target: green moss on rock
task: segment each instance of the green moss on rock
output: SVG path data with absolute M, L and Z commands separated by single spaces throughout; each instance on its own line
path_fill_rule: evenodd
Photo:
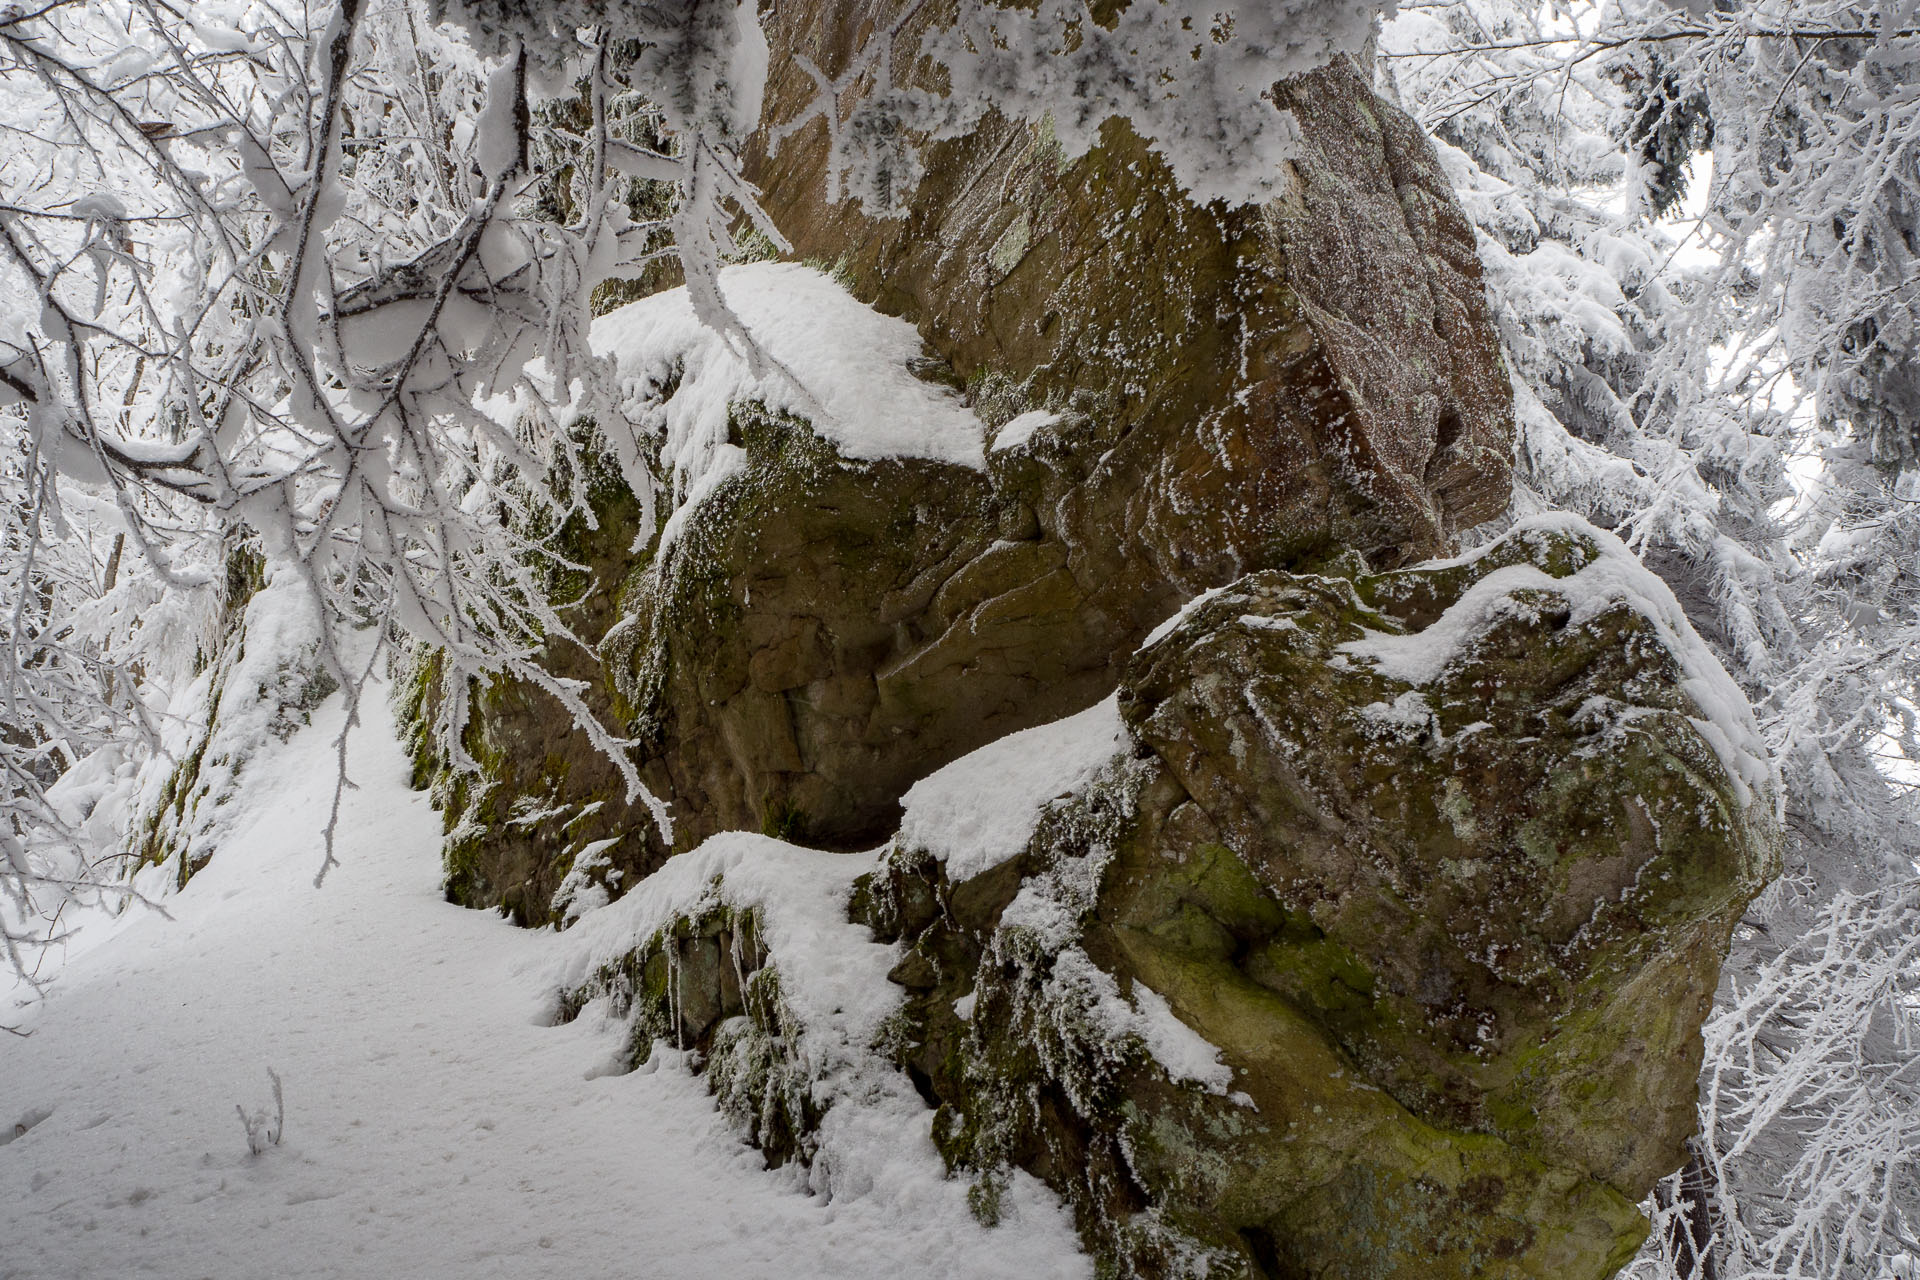
M 739 910 L 717 901 L 698 911 L 678 916 L 562 998 L 561 1019 L 570 1022 L 590 1001 L 607 999 L 611 1016 L 628 1022 L 628 1067 L 646 1064 L 658 1043 L 686 1052 L 701 1071 L 720 1108 L 742 1136 L 763 1152 L 770 1166 L 813 1159 L 822 1114 L 805 1061 L 796 1052 L 799 1027 L 783 999 L 778 968 L 764 948 L 762 924 L 757 910 Z
M 934 1139 L 990 1217 L 1008 1167 L 1027 1168 L 1064 1194 L 1103 1269 L 1118 1276 L 1528 1277 L 1601 1280 L 1626 1262 L 1645 1235 L 1636 1202 L 1682 1159 L 1699 1063 L 1699 1032 L 1733 921 L 1774 868 L 1768 797 L 1745 790 L 1701 731 L 1680 658 L 1651 617 L 1628 603 L 1581 612 L 1552 588 L 1602 557 L 1595 540 L 1573 532 L 1519 535 L 1475 559 L 1353 581 L 1271 572 L 1252 575 L 1197 607 L 1131 664 L 1120 703 L 1141 755 L 1117 759 L 1103 783 L 1050 809 L 1019 859 L 958 885 L 927 854 L 900 848 L 854 898 L 856 916 L 908 948 L 893 976 L 909 993 L 900 1061 L 938 1108 Z M 1476 584 L 1516 564 L 1541 571 L 1502 594 L 1431 683 L 1410 687 L 1340 646 L 1428 628 Z M 1144 986 L 1223 1055 L 1233 1085 L 1216 1091 L 1173 1078 L 1113 1014 L 1114 1002 Z
M 798 258 L 828 263 L 858 298 L 915 324 L 929 352 L 909 365 L 922 379 L 961 388 L 990 433 L 1029 409 L 1058 415 L 1020 444 L 990 450 L 985 471 L 918 459 L 863 462 L 838 457 L 805 421 L 737 404 L 728 431 L 748 461 L 680 519 L 675 542 L 661 549 L 614 490 L 592 492 L 597 529 L 574 517 L 555 544 L 574 565 L 547 585 L 598 657 L 555 649 L 553 674 L 588 682 L 591 704 L 637 744 L 644 780 L 675 814 L 669 847 L 543 693 L 497 685 L 473 692 L 481 739 L 467 745 L 489 785 L 572 809 L 601 804 L 595 835 L 622 839 L 613 861 L 631 880 L 721 829 L 777 830 L 802 813 L 808 840 L 830 848 L 869 848 L 891 832 L 901 793 L 925 773 L 997 737 L 1080 710 L 1115 688 L 1132 648 L 1186 598 L 1251 571 L 1356 559 L 1387 566 L 1443 550 L 1452 533 L 1497 513 L 1506 501 L 1511 404 L 1479 285 L 1472 239 L 1425 139 L 1343 62 L 1284 90 L 1306 127 L 1295 192 L 1266 208 L 1195 207 L 1144 141 L 1114 123 L 1086 155 L 1068 159 L 1048 131 L 992 118 L 967 137 L 937 143 L 906 219 L 878 222 L 820 199 L 819 135 L 803 130 L 778 154 L 747 157 Z M 490 831 L 450 816 L 450 880 L 459 901 L 495 906 L 516 889 L 537 924 L 575 840 L 550 832 Z M 826 5 L 807 0 L 773 18 L 769 123 L 815 92 L 792 53 L 834 62 L 902 12 L 892 0 Z M 533 766 L 558 751 L 576 763 L 563 787 Z M 910 21 L 901 39 L 917 41 L 932 7 Z
M 428 790 L 443 816 L 444 887 L 449 902 L 500 909 L 520 925 L 554 923 L 554 896 L 580 849 L 611 839 L 620 842 L 605 870 L 636 878 L 657 866 L 664 850 L 646 806 L 629 800 L 620 769 L 581 733 L 558 702 L 540 688 L 504 677 L 485 682 L 465 675 L 459 691 L 446 686 L 452 675 L 442 654 L 420 645 L 399 664 L 393 697 L 418 788 Z M 591 422 L 581 422 L 557 451 L 550 483 L 556 492 L 578 492 L 586 505 L 561 515 L 527 500 L 517 505 L 518 533 L 545 548 L 533 567 L 546 600 L 581 643 L 555 637 L 540 658 L 553 677 L 577 681 L 583 700 L 604 723 L 620 724 L 628 714 L 594 650 L 618 616 L 622 595 L 648 558 L 632 551 L 642 526 L 642 508 Z M 468 701 L 467 721 L 459 745 L 469 767 L 461 767 L 445 746 L 452 695 L 457 692 Z

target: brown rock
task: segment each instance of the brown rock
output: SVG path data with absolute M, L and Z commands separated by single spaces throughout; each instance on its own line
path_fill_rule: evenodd
M 1768 789 L 1750 785 L 1765 749 L 1735 731 L 1737 774 L 1699 727 L 1717 712 L 1693 700 L 1712 681 L 1647 609 L 1625 597 L 1577 614 L 1601 582 L 1620 582 L 1627 552 L 1588 529 L 1520 529 L 1474 559 L 1351 580 L 1272 572 L 1252 574 L 1196 607 L 1130 665 L 1118 701 L 1134 741 L 1090 787 L 1048 809 L 1021 856 L 958 884 L 925 852 L 900 841 L 856 900 L 858 917 L 923 961 L 909 987 L 898 1059 L 939 1107 L 934 1139 L 990 1205 L 1010 1166 L 1028 1169 L 1063 1194 L 1104 1271 L 1123 1276 L 1317 1276 L 1372 1280 L 1603 1280 L 1630 1258 L 1647 1230 L 1634 1205 L 1681 1162 L 1694 1119 L 1703 1023 L 1733 923 L 1778 864 Z M 1179 1082 L 1112 1013 L 1144 987 L 1221 1054 L 1235 1094 Z M 1453 660 L 1417 685 L 1343 647 L 1372 635 L 1413 638 Z M 1498 596 L 1435 628 L 1438 615 L 1495 574 L 1514 567 Z M 945 911 L 909 909 L 931 895 Z
M 601 646 L 613 709 L 646 743 L 645 775 L 676 816 L 671 850 L 593 765 L 581 770 L 592 789 L 555 781 L 550 752 L 494 751 L 493 808 L 524 794 L 601 806 L 530 863 L 493 866 L 484 829 L 462 852 L 464 900 L 487 904 L 514 881 L 551 890 L 573 847 L 618 833 L 615 866 L 633 877 L 720 829 L 758 829 L 830 847 L 872 847 L 892 830 L 903 790 L 936 767 L 1003 734 L 1072 713 L 1108 693 L 1145 632 L 1194 594 L 1258 569 L 1310 566 L 1353 554 L 1384 565 L 1443 551 L 1454 532 L 1499 513 L 1508 493 L 1510 406 L 1468 227 L 1418 129 L 1342 61 L 1280 89 L 1307 138 L 1289 197 L 1261 208 L 1196 207 L 1178 192 L 1164 164 L 1119 122 L 1088 155 L 1067 162 L 1045 130 L 990 117 L 970 135 L 930 147 L 928 177 L 895 222 L 822 201 L 825 138 L 816 124 L 748 165 L 799 257 L 831 261 L 859 298 L 913 321 L 932 353 L 921 375 L 964 382 L 976 411 L 994 429 L 1029 409 L 1056 415 L 1023 442 L 989 452 L 987 473 L 925 460 L 857 462 L 838 456 L 802 423 L 738 405 L 734 427 L 752 462 L 707 498 L 657 563 L 610 561 L 595 573 L 617 616 Z M 831 73 L 890 5 L 813 0 L 777 10 L 767 122 L 792 116 L 811 83 L 793 61 L 804 50 Z M 508 744 L 529 734 L 488 720 L 481 734 Z M 543 694 L 509 713 L 539 716 Z M 578 735 L 565 755 L 592 752 Z

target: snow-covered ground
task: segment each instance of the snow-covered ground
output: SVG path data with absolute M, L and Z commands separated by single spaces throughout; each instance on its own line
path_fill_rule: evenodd
M 987 1231 L 967 1215 L 963 1183 L 942 1181 L 930 1146 L 904 1183 L 830 1201 L 806 1193 L 795 1171 L 771 1171 L 718 1118 L 701 1082 L 676 1067 L 613 1076 L 618 1029 L 592 1020 L 545 1026 L 557 938 L 446 904 L 439 893 L 438 818 L 405 784 L 406 768 L 383 706 L 356 735 L 337 867 L 320 890 L 311 886 L 333 782 L 332 742 L 342 715 L 336 695 L 290 743 L 251 763 L 232 833 L 209 867 L 168 903 L 171 921 L 148 913 L 71 957 L 46 1003 L 5 1014 L 30 1037 L 0 1036 L 0 1277 L 592 1277 L 1077 1277 L 1091 1274 L 1062 1213 L 1040 1197 L 1025 1196 L 1014 1219 Z M 284 1142 L 254 1157 L 235 1107 L 270 1107 L 269 1066 L 285 1081 Z

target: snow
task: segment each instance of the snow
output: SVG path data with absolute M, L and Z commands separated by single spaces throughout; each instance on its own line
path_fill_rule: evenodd
M 924 809 L 922 821 L 931 834 L 909 840 L 904 829 L 898 845 L 929 847 L 945 860 L 955 882 L 989 869 L 1025 848 L 1053 786 L 1065 795 L 1085 786 L 1105 770 L 1122 795 L 1132 795 L 1142 767 L 1124 748 L 1128 738 L 1113 697 L 1079 715 L 996 742 L 926 779 L 938 801 Z M 1017 954 L 1031 954 L 1029 947 L 1053 958 L 1043 975 L 1043 1000 L 1065 1017 L 1095 1028 L 1117 1058 L 1129 1044 L 1142 1048 L 1176 1081 L 1196 1083 L 1214 1094 L 1227 1095 L 1232 1076 L 1218 1049 L 1179 1019 L 1163 997 L 1134 979 L 1131 997 L 1124 995 L 1115 977 L 1095 963 L 1079 943 L 1114 850 L 1098 837 L 1077 852 L 1058 851 L 1038 872 L 1027 877 L 998 919 L 999 938 L 1018 933 L 1027 937 Z M 977 994 L 969 992 L 953 1003 L 958 1017 L 972 1020 Z M 958 829 L 965 838 L 944 848 L 934 841 Z M 935 812 L 949 815 L 945 824 L 930 820 Z
M 1076 715 L 1004 737 L 942 768 L 914 785 L 903 798 L 904 815 L 897 840 L 902 847 L 922 848 L 944 863 L 950 880 L 959 883 L 992 869 L 1024 851 L 1048 803 L 1084 788 L 1130 739 L 1118 711 L 1117 694 Z
M 577 851 L 567 873 L 551 899 L 553 909 L 561 912 L 563 922 L 570 923 L 582 916 L 607 905 L 612 898 L 606 885 L 593 878 L 593 873 L 611 866 L 611 850 L 621 842 L 618 836 L 591 841 Z M 530 827 L 538 820 L 531 817 L 519 820 L 520 824 Z M 609 876 L 619 876 L 617 870 Z
M 758 912 L 760 945 L 778 974 L 786 1024 L 795 1031 L 786 1048 L 805 1064 L 814 1103 L 824 1111 L 808 1187 L 829 1200 L 883 1196 L 911 1219 L 965 1212 L 959 1184 L 945 1181 L 930 1134 L 930 1114 L 906 1075 L 883 1056 L 884 1033 L 904 994 L 886 976 L 899 957 L 897 947 L 875 943 L 867 929 L 848 920 L 848 900 L 856 877 L 879 866 L 880 852 L 852 855 L 809 850 L 753 833 L 729 831 L 672 860 L 614 905 L 587 918 L 563 939 L 563 955 L 549 974 L 549 988 L 576 989 L 600 968 L 620 959 L 677 917 L 697 917 L 716 904 Z M 1023 1184 L 1022 1193 L 1042 1222 L 1053 1216 L 1037 1184 Z M 662 1043 L 654 1051 L 671 1056 L 672 1047 Z M 1046 1265 L 1060 1270 L 1056 1250 Z
M 1074 1012 L 1074 1017 L 1098 1029 L 1106 1043 L 1117 1046 L 1131 1041 L 1140 1044 L 1173 1081 L 1199 1084 L 1208 1092 L 1225 1097 L 1231 1085 L 1232 1069 L 1221 1060 L 1220 1051 L 1179 1019 L 1163 997 L 1135 979 L 1130 1000 L 1122 994 L 1117 979 L 1097 965 L 1079 945 L 1059 950 L 1045 979 L 1044 990 L 1048 1003 Z
M 1178 1018 L 1164 997 L 1136 980 L 1133 989 L 1134 1016 L 1130 1021 L 1131 1029 L 1140 1036 L 1154 1057 L 1174 1080 L 1201 1083 L 1209 1092 L 1224 1094 L 1231 1083 L 1231 1069 L 1222 1061 L 1220 1050 Z
M 1194 614 L 1207 603 L 1229 589 L 1230 585 L 1207 589 L 1187 601 L 1177 612 L 1161 622 L 1148 634 L 1139 647 L 1140 652 L 1152 647 L 1175 631 L 1181 623 Z
M 484 108 L 475 129 L 474 157 L 482 176 L 490 182 L 508 175 L 518 164 L 520 147 L 516 117 L 520 98 L 519 69 L 515 59 L 504 59 L 488 76 Z M 494 278 L 504 278 L 503 272 Z
M 441 900 L 438 816 L 404 784 L 409 770 L 376 694 L 350 744 L 354 790 L 343 813 L 338 867 L 319 891 L 310 884 L 334 779 L 332 743 L 344 716 L 337 694 L 285 746 L 271 739 L 254 759 L 221 851 L 168 905 L 172 920 L 145 911 L 97 927 L 91 948 L 71 957 L 46 1004 L 7 1012 L 31 1037 L 0 1037 L 0 1119 L 32 1126 L 0 1150 L 0 1223 L 5 1275 L 42 1280 L 147 1274 L 166 1277 L 505 1277 L 726 1275 L 744 1277 L 1085 1276 L 1091 1273 L 1057 1204 L 1030 1179 L 1015 1182 L 1014 1217 L 989 1231 L 967 1214 L 964 1183 L 946 1181 L 927 1136 L 930 1112 L 877 1109 L 865 1141 L 890 1157 L 864 1190 L 851 1176 L 810 1197 L 794 1171 L 773 1171 L 720 1120 L 701 1083 L 678 1067 L 610 1075 L 621 1029 L 591 1018 L 551 1027 L 552 973 L 625 904 L 592 913 L 573 935 L 523 931 Z M 731 860 L 744 890 L 761 855 L 774 852 L 764 884 L 807 887 L 792 928 L 826 905 L 858 858 L 777 853 L 753 837 L 688 861 L 684 878 Z M 285 1081 L 285 1141 L 253 1157 L 236 1110 L 272 1109 L 270 1066 Z M 886 951 L 842 931 L 827 943 L 876 964 Z M 878 1004 L 856 1004 L 843 1025 L 858 1031 Z M 862 1135 L 836 1134 L 840 1151 Z
M 994 435 L 990 451 L 998 452 L 1025 447 L 1036 432 L 1053 426 L 1061 421 L 1061 415 L 1043 410 L 1032 410 L 1017 416 L 1005 423 Z
M 603 316 L 592 329 L 594 351 L 615 360 L 625 415 L 636 435 L 658 438 L 662 470 L 672 476 L 676 503 L 686 510 L 746 461 L 742 449 L 729 442 L 729 406 L 754 401 L 810 421 L 815 431 L 849 459 L 925 458 L 979 470 L 985 467 L 985 427 L 950 389 L 915 378 L 907 363 L 926 355 L 913 325 L 863 305 L 828 275 L 799 264 L 756 263 L 724 269 L 718 276 L 725 299 L 771 364 L 762 371 L 723 334 L 699 321 L 686 288 L 653 295 Z
M 804 1025 L 817 1029 L 835 1023 L 846 1044 L 862 1048 L 873 1041 L 885 1019 L 897 1009 L 901 990 L 884 977 L 897 958 L 891 946 L 873 942 L 867 929 L 848 920 L 848 901 L 855 878 L 878 867 L 878 855 L 833 853 L 803 848 L 753 832 L 723 832 L 668 862 L 613 905 L 590 916 L 561 939 L 560 956 L 546 978 L 550 990 L 573 989 L 583 985 L 596 970 L 621 958 L 678 916 L 693 916 L 714 902 L 761 913 L 762 941 L 780 972 L 783 997 Z
M 1680 667 L 1682 687 L 1702 713 L 1690 719 L 1730 774 L 1743 807 L 1762 795 L 1778 800 L 1780 792 L 1772 759 L 1746 697 L 1692 626 L 1668 586 L 1642 564 L 1618 538 L 1569 513 L 1549 513 L 1522 518 L 1502 539 L 1453 560 L 1434 562 L 1432 568 L 1472 563 L 1513 539 L 1572 537 L 1594 544 L 1600 553 L 1571 576 L 1556 579 L 1531 563 L 1498 567 L 1474 583 L 1431 626 L 1411 634 L 1368 633 L 1364 638 L 1339 645 L 1338 652 L 1368 661 L 1383 676 L 1418 687 L 1432 684 L 1499 619 L 1535 608 L 1516 596 L 1521 591 L 1545 591 L 1564 599 L 1571 613 L 1568 625 L 1576 627 L 1622 604 L 1645 617 Z
M 1419 691 L 1409 691 L 1396 697 L 1392 703 L 1377 702 L 1361 707 L 1358 712 L 1362 719 L 1391 736 L 1401 737 L 1418 734 L 1435 723 L 1433 710 Z
M 1274 197 L 1285 190 L 1287 163 L 1300 155 L 1298 122 L 1272 104 L 1272 85 L 1323 66 L 1339 53 L 1358 51 L 1372 33 L 1377 15 L 1394 11 L 1394 0 L 1277 0 L 1223 10 L 1208 0 L 1171 0 L 1126 6 L 1100 23 L 1090 22 L 1081 0 L 1041 0 L 1030 6 L 962 3 L 954 26 L 929 34 L 919 49 L 944 67 L 951 93 L 924 99 L 925 115 L 906 123 L 929 129 L 950 119 L 958 106 L 993 108 L 1005 116 L 1044 124 L 1068 157 L 1079 157 L 1098 141 L 1103 122 L 1121 116 L 1169 165 L 1176 180 L 1197 206 L 1220 200 L 1236 206 Z M 877 143 L 892 140 L 879 120 L 864 123 Z M 857 191 L 874 209 L 873 192 Z

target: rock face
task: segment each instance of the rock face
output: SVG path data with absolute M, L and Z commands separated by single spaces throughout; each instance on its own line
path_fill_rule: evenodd
M 1046 817 L 1021 859 L 961 884 L 903 845 L 870 914 L 913 947 L 897 972 L 914 985 L 919 1045 L 907 1058 L 944 1108 L 934 1127 L 952 1162 L 986 1177 L 1008 1162 L 1040 1173 L 1074 1202 L 1084 1231 L 1127 1272 L 1177 1275 L 1196 1241 L 1225 1275 L 1607 1277 L 1632 1254 L 1645 1229 L 1632 1205 L 1681 1160 L 1693 1113 L 1703 1021 L 1733 921 L 1775 868 L 1764 751 L 1731 685 L 1679 620 L 1672 599 L 1603 534 L 1549 525 L 1523 529 L 1469 561 L 1351 580 L 1256 573 L 1201 604 L 1131 662 L 1119 701 L 1140 757 Z M 1144 985 L 1225 1057 L 1238 1098 L 1172 1084 L 1164 1070 L 1107 1053 L 1087 971 L 1122 991 Z M 971 1019 L 960 1021 L 951 1001 L 971 990 Z
M 852 204 L 821 201 L 829 144 L 824 123 L 813 123 L 747 163 L 768 210 L 801 256 L 837 263 L 860 298 L 911 321 L 998 417 L 1031 408 L 1075 410 L 1092 418 L 1105 465 L 1075 507 L 1095 521 L 1088 544 L 1145 543 L 1166 568 L 1214 578 L 1330 544 L 1407 561 L 1442 550 L 1453 533 L 1491 518 L 1505 506 L 1511 448 L 1509 391 L 1483 298 L 1474 238 L 1428 143 L 1411 119 L 1379 99 L 1343 57 L 1322 70 L 1279 86 L 1274 97 L 1297 118 L 1303 143 L 1288 197 L 1263 207 L 1194 206 L 1182 196 L 1162 161 L 1120 121 L 1107 124 L 1099 147 L 1069 162 L 1047 132 L 993 117 L 968 135 L 926 149 L 926 174 L 900 219 L 873 220 Z M 937 8 L 895 0 L 799 0 L 772 22 L 768 120 L 797 118 L 817 91 L 800 58 L 837 76 L 870 38 L 918 7 L 897 41 L 892 64 L 908 86 L 939 92 L 939 71 L 911 53 Z M 1165 517 L 1218 507 L 1220 528 L 1195 531 Z
M 1200 602 L 1131 658 L 1117 698 L 1123 739 L 1103 771 L 1035 813 L 1023 848 L 985 857 L 1005 795 L 978 793 L 971 816 L 944 799 L 932 826 L 916 813 L 854 897 L 853 914 L 899 947 L 891 979 L 906 991 L 900 1014 L 880 1042 L 936 1110 L 931 1131 L 953 1169 L 973 1177 L 976 1210 L 991 1220 L 1011 1168 L 1030 1170 L 1063 1194 L 1100 1262 L 1118 1276 L 1602 1278 L 1630 1257 L 1647 1228 L 1633 1205 L 1684 1156 L 1699 1065 L 1699 1034 L 1732 922 L 1774 869 L 1768 768 L 1749 713 L 1663 589 L 1610 537 L 1571 522 L 1535 521 L 1470 559 L 1351 579 L 1261 571 Z M 735 1057 L 747 1023 L 777 1097 L 752 1111 L 771 1158 L 808 1157 L 824 1106 L 778 1049 L 797 1028 L 758 1021 L 741 984 L 786 958 L 755 943 L 743 967 L 728 918 L 704 912 L 654 935 L 569 1005 L 620 984 L 641 1032 Z M 729 1100 L 739 1089 L 731 1066 L 714 1085 Z
M 922 449 L 867 449 L 835 387 L 755 381 L 694 346 L 626 351 L 628 433 L 672 500 L 656 511 L 589 454 L 597 527 L 556 531 L 577 570 L 554 584 L 593 650 L 553 654 L 555 674 L 585 682 L 675 817 L 665 837 L 543 695 L 503 686 L 481 693 L 467 743 L 479 776 L 436 770 L 449 820 L 449 895 L 540 923 L 643 886 L 582 924 L 596 958 L 565 982 L 564 1013 L 601 1001 L 631 1022 L 636 1059 L 659 1038 L 696 1051 L 726 1109 L 773 1160 L 828 1158 L 835 1108 L 887 1105 L 902 1125 L 934 1106 L 933 1139 L 991 1220 L 1017 1168 L 1058 1190 L 1113 1275 L 1601 1280 L 1629 1257 L 1647 1229 L 1633 1205 L 1679 1160 L 1692 1122 L 1700 1029 L 1732 922 L 1771 871 L 1771 779 L 1746 704 L 1658 583 L 1611 537 L 1573 521 L 1533 520 L 1470 556 L 1421 563 L 1506 505 L 1510 406 L 1467 228 L 1420 133 L 1343 61 L 1275 90 L 1305 138 L 1289 196 L 1263 209 L 1192 206 L 1140 138 L 1112 123 L 1090 154 L 1068 161 L 1044 130 L 996 119 L 928 149 L 928 176 L 897 221 L 822 202 L 820 126 L 748 158 L 777 222 L 842 285 L 794 265 L 735 268 L 736 298 L 804 275 L 815 302 L 902 317 L 914 330 L 869 379 L 967 436 Z M 852 916 L 893 950 L 841 938 L 847 971 L 886 958 L 859 1000 L 804 997 L 821 953 L 784 954 L 775 861 L 805 868 L 836 929 L 848 871 L 829 853 L 885 845 L 853 895 Z M 777 9 L 768 124 L 792 117 L 811 93 L 801 54 L 833 74 L 904 5 L 803 0 Z M 666 313 L 632 310 L 605 323 L 655 342 Z M 411 686 L 416 719 L 436 700 L 430 659 Z M 1086 717 L 1104 736 L 1081 742 L 1053 722 Z M 1093 762 L 1054 787 L 1062 758 Z M 810 1046 L 835 1046 L 831 1081 Z
M 1345 580 L 1253 574 L 1201 608 L 1131 665 L 1120 702 L 1130 726 L 1205 816 L 1193 839 L 1232 848 L 1285 914 L 1265 952 L 1244 964 L 1251 978 L 1307 1009 L 1373 1080 L 1407 1108 L 1448 1127 L 1483 1131 L 1625 1189 L 1644 1188 L 1673 1166 L 1692 1127 L 1698 1038 L 1732 922 L 1769 873 L 1766 757 L 1738 692 L 1684 627 L 1666 592 L 1618 546 L 1574 522 L 1526 526 L 1465 563 Z M 1148 973 L 1160 942 L 1184 946 L 1178 887 L 1146 885 L 1112 916 L 1124 952 Z
M 608 869 L 636 877 L 721 829 L 763 830 L 832 848 L 872 847 L 892 831 L 904 789 L 933 769 L 999 736 L 1079 710 L 1113 690 L 1138 640 L 1189 597 L 1258 569 L 1314 567 L 1339 558 L 1385 567 L 1445 551 L 1452 534 L 1499 514 L 1509 489 L 1510 421 L 1507 383 L 1481 292 L 1473 238 L 1422 135 L 1344 60 L 1278 90 L 1306 139 L 1289 197 L 1263 208 L 1194 207 L 1141 140 L 1116 123 L 1091 153 L 1068 163 L 1044 130 L 991 117 L 970 135 L 931 147 L 928 174 L 903 220 L 876 221 L 821 199 L 825 139 L 816 123 L 748 164 L 799 257 L 831 263 L 857 298 L 914 323 L 925 346 L 915 373 L 954 385 L 993 434 L 984 471 L 926 458 L 858 461 L 837 454 L 802 420 L 739 404 L 730 430 L 748 465 L 705 494 L 670 547 L 595 563 L 602 685 L 609 717 L 645 742 L 645 777 L 675 815 L 668 843 L 536 691 L 488 695 L 472 750 L 487 776 L 447 786 L 452 896 L 539 922 L 577 851 L 615 839 Z M 767 101 L 769 127 L 802 108 L 801 52 L 832 73 L 862 35 L 899 6 L 815 2 L 781 7 L 769 23 L 776 72 Z M 527 822 L 498 837 L 515 801 Z
M 654 830 L 645 807 L 625 803 L 625 785 L 615 764 L 591 745 L 544 690 L 509 680 L 470 690 L 472 712 L 463 745 L 480 770 L 476 774 L 455 770 L 435 750 L 433 729 L 445 692 L 437 654 L 414 653 L 399 684 L 401 721 L 409 726 L 415 787 L 431 788 L 446 825 L 443 852 L 448 900 L 475 906 L 500 906 L 519 924 L 540 924 L 556 914 L 555 895 L 576 863 L 600 841 L 626 839 L 645 850 Z M 578 569 L 552 571 L 545 584 L 549 601 L 567 618 L 576 635 L 596 640 L 615 622 L 622 581 L 633 571 L 631 548 L 643 518 L 640 502 L 605 451 L 586 439 L 580 452 L 584 473 L 577 478 L 592 505 L 596 528 L 577 514 L 552 532 L 556 551 Z M 558 641 L 548 646 L 542 660 L 554 676 L 579 682 L 583 698 L 609 724 L 620 720 L 611 689 L 595 652 Z

